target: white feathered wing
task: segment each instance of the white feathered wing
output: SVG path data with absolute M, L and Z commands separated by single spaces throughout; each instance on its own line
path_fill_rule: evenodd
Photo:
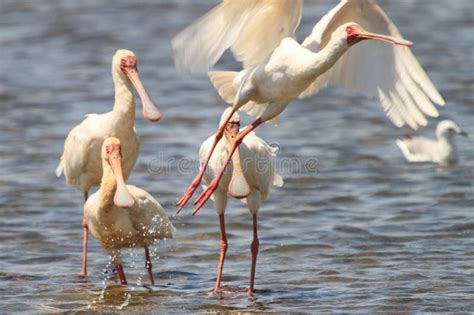
M 444 105 L 444 100 L 417 61 L 410 48 L 388 44 L 377 40 L 367 40 L 353 46 L 344 54 L 332 68 L 316 79 L 300 97 L 307 97 L 316 93 L 321 89 L 329 85 L 341 86 L 361 93 L 368 97 L 379 97 L 386 114 L 398 128 L 406 124 L 414 129 L 427 124 L 426 116 L 437 117 L 439 113 L 433 104 Z M 319 21 L 314 28 L 311 35 L 304 40 L 302 46 L 316 52 L 327 44 L 331 35 L 338 26 L 348 22 L 356 22 L 368 31 L 389 35 L 396 37 L 402 37 L 398 29 L 381 8 L 371 0 L 343 0 Z

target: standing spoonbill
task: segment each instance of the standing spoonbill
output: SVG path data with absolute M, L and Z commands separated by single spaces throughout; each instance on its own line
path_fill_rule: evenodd
M 137 159 L 139 148 L 139 141 L 135 126 L 135 107 L 133 91 L 133 85 L 140 96 L 144 117 L 153 122 L 158 121 L 161 117 L 159 110 L 151 101 L 142 84 L 138 73 L 136 56 L 132 51 L 120 49 L 116 52 L 112 61 L 112 72 L 115 89 L 115 103 L 112 111 L 102 114 L 89 114 L 85 120 L 71 130 L 65 141 L 63 153 L 56 171 L 58 178 L 63 171 L 67 184 L 76 185 L 83 194 L 85 203 L 88 197 L 88 192 L 92 186 L 97 186 L 101 183 L 102 173 L 101 149 L 103 141 L 107 138 L 113 136 L 120 139 L 125 153 L 123 158 L 124 178 L 127 179 Z M 84 247 L 81 275 L 87 276 L 87 267 L 85 257 L 87 253 L 87 224 L 83 219 L 83 249 Z
M 151 259 L 149 253 L 149 247 L 155 240 L 173 237 L 174 228 L 160 204 L 147 192 L 135 186 L 125 185 L 123 173 L 121 142 L 118 138 L 112 137 L 106 139 L 103 143 L 101 151 L 101 158 L 103 166 L 103 173 L 99 190 L 90 196 L 84 205 L 84 219 L 92 234 L 102 245 L 112 258 L 122 284 L 128 284 L 123 270 L 120 249 L 126 247 L 143 247 L 145 251 L 146 267 L 152 284 L 154 284 Z
M 427 124 L 426 116 L 438 117 L 438 112 L 432 102 L 443 106 L 444 101 L 417 61 L 409 48 L 413 43 L 403 39 L 397 28 L 380 7 L 370 0 L 343 0 L 317 23 L 311 34 L 300 44 L 293 38 L 294 32 L 300 22 L 303 0 L 253 0 L 233 1 L 225 0 L 175 37 L 172 43 L 178 68 L 193 71 L 207 68 L 215 64 L 225 50 L 230 48 L 238 60 L 243 62 L 244 71 L 209 72 L 210 79 L 221 97 L 233 107 L 234 111 L 239 109 L 255 117 L 255 121 L 249 125 L 236 136 L 235 147 L 250 132 L 265 121 L 277 121 L 279 115 L 293 99 L 314 95 L 322 88 L 331 85 L 342 86 L 371 97 L 379 97 L 386 114 L 397 127 L 407 125 L 414 129 Z M 184 207 L 200 183 L 207 163 L 202 168 L 178 203 L 179 208 Z M 223 169 L 197 199 L 195 213 L 207 201 L 220 180 Z M 222 139 L 224 123 L 216 133 L 214 146 Z M 234 148 L 226 160 L 231 159 Z
M 257 230 L 257 215 L 261 202 L 269 197 L 271 185 L 280 186 L 284 185 L 280 175 L 275 172 L 272 157 L 272 148 L 254 133 L 248 135 L 237 148 L 232 157 L 232 163 L 227 166 L 226 157 L 231 149 L 236 136 L 239 132 L 240 116 L 229 107 L 222 115 L 221 124 L 227 122 L 224 129 L 224 138 L 217 145 L 204 174 L 205 183 L 210 183 L 222 167 L 226 167 L 228 171 L 224 173 L 218 187 L 213 193 L 215 209 L 219 217 L 220 227 L 220 257 L 216 282 L 214 292 L 219 293 L 221 289 L 221 281 L 224 262 L 228 246 L 225 225 L 224 213 L 228 200 L 228 195 L 240 199 L 246 203 L 253 218 L 253 240 L 251 246 L 252 257 L 250 278 L 249 295 L 253 295 L 256 263 L 259 245 Z M 212 147 L 215 135 L 213 135 L 202 143 L 199 154 L 201 164 L 205 163 L 207 157 Z
M 454 143 L 454 137 L 457 135 L 467 136 L 467 133 L 460 128 L 454 121 L 448 120 L 444 120 L 437 124 L 436 133 L 437 139 L 429 139 L 422 137 L 409 138 L 396 140 L 396 143 L 405 157 L 410 162 L 431 162 L 446 166 L 453 165 L 458 162 L 458 156 L 455 144 Z

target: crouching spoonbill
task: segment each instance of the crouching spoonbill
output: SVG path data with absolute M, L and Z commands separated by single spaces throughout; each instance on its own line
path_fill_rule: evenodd
M 154 122 L 158 121 L 161 117 L 159 110 L 151 101 L 141 82 L 137 67 L 137 59 L 134 53 L 129 50 L 120 49 L 114 54 L 112 62 L 112 74 L 115 87 L 115 102 L 112 111 L 102 114 L 89 114 L 85 120 L 71 130 L 64 143 L 64 150 L 56 171 L 58 178 L 63 172 L 67 184 L 74 185 L 83 193 L 85 203 L 87 201 L 89 189 L 93 186 L 97 186 L 101 183 L 102 173 L 101 146 L 104 140 L 109 137 L 118 137 L 124 150 L 123 163 L 123 170 L 124 178 L 127 179 L 136 162 L 139 149 L 139 141 L 135 126 L 135 105 L 133 91 L 133 86 L 139 94 L 143 108 L 144 117 L 148 120 Z M 84 247 L 81 275 L 87 276 L 87 267 L 85 257 L 87 253 L 87 224 L 83 219 L 83 241 Z
M 120 250 L 125 247 L 143 247 L 145 251 L 146 268 L 152 284 L 155 284 L 152 272 L 152 264 L 149 253 L 149 246 L 156 240 L 173 237 L 174 227 L 169 221 L 165 211 L 161 206 L 149 193 L 135 186 L 126 185 L 123 174 L 122 151 L 121 141 L 117 138 L 112 137 L 106 139 L 103 143 L 101 151 L 101 158 L 103 166 L 103 173 L 99 190 L 90 196 L 84 205 L 84 219 L 92 234 L 101 244 L 113 259 L 115 267 L 122 284 L 128 284 L 123 269 Z

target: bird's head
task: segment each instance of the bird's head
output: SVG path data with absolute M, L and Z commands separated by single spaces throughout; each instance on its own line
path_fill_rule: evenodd
M 231 141 L 231 139 L 235 138 L 239 132 L 240 128 L 240 117 L 238 113 L 239 112 L 233 112 L 232 116 L 225 126 L 224 133 L 225 137 L 230 141 Z M 224 112 L 221 117 L 221 120 L 220 125 L 222 125 L 228 118 L 231 113 L 232 113 L 233 109 L 232 107 L 228 107 Z
M 439 123 L 437 127 L 436 132 L 438 138 L 444 138 L 451 139 L 456 135 L 461 135 L 466 137 L 469 135 L 459 127 L 454 121 L 448 120 L 444 120 Z
M 102 146 L 102 155 L 104 172 L 104 176 L 114 176 L 116 183 L 116 189 L 114 199 L 114 203 L 117 207 L 126 208 L 132 207 L 134 205 L 135 201 L 133 197 L 128 190 L 125 184 L 122 171 L 122 159 L 120 139 L 114 137 L 110 137 L 105 140 Z M 110 175 L 110 169 L 113 172 Z
M 115 78 L 117 75 L 123 82 L 131 82 L 139 95 L 142 103 L 144 117 L 148 120 L 154 122 L 160 120 L 161 114 L 159 110 L 149 97 L 141 81 L 137 67 L 137 59 L 135 55 L 132 51 L 124 49 L 120 49 L 114 54 L 112 65 L 112 72 Z
M 248 197 L 251 192 L 251 189 L 244 174 L 244 170 L 242 168 L 242 163 L 240 159 L 240 145 L 237 145 L 232 155 L 232 175 L 227 190 L 229 195 L 235 198 L 240 199 Z M 227 121 L 224 131 L 224 135 L 231 147 L 234 145 L 240 130 L 240 117 L 237 111 L 235 111 L 231 106 L 224 111 L 221 117 L 220 127 Z
M 339 28 L 341 32 L 345 32 L 345 37 L 348 45 L 350 46 L 355 44 L 363 40 L 371 39 L 374 40 L 379 40 L 387 42 L 392 44 L 406 46 L 410 46 L 414 44 L 410 41 L 409 41 L 391 36 L 374 33 L 369 32 L 362 28 L 359 24 L 355 23 L 347 23 L 340 26 Z

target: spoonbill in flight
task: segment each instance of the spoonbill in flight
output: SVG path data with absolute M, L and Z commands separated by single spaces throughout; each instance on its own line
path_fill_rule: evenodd
M 300 44 L 294 38 L 294 32 L 300 22 L 303 0 L 247 0 L 237 1 L 225 0 L 175 37 L 172 42 L 177 67 L 182 70 L 195 71 L 208 68 L 215 64 L 226 49 L 230 48 L 238 61 L 243 63 L 243 70 L 239 72 L 209 72 L 210 80 L 224 101 L 231 103 L 234 111 L 241 110 L 257 118 L 238 134 L 233 147 L 229 152 L 228 161 L 243 138 L 263 122 L 277 120 L 279 115 L 293 99 L 314 95 L 323 88 L 331 85 L 342 86 L 370 97 L 378 97 L 388 117 L 398 128 L 407 125 L 414 129 L 427 124 L 426 116 L 436 117 L 439 113 L 433 104 L 443 105 L 444 101 L 410 50 L 411 42 L 404 40 L 395 25 L 381 8 L 371 0 L 343 0 L 318 22 L 309 36 Z M 204 163 L 200 171 L 178 203 L 179 208 L 184 207 L 200 183 L 208 163 Z M 223 173 L 223 168 L 197 199 L 195 212 L 201 208 L 216 188 Z M 214 139 L 213 148 L 221 140 L 225 124 L 221 124 Z

